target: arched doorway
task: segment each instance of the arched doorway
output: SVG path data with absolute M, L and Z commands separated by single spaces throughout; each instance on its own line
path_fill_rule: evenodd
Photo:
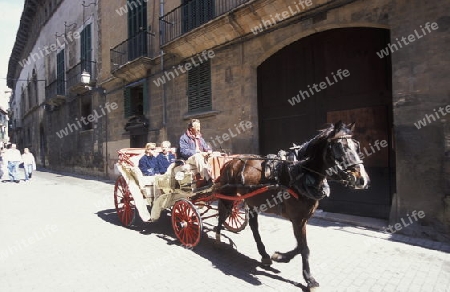
M 395 162 L 392 141 L 392 98 L 390 57 L 380 58 L 376 53 L 387 46 L 389 39 L 389 30 L 374 28 L 345 28 L 326 31 L 303 38 L 285 47 L 264 61 L 257 69 L 258 79 L 258 103 L 260 130 L 260 149 L 262 154 L 275 153 L 280 149 L 287 149 L 292 142 L 301 143 L 312 137 L 327 123 L 341 119 L 345 122 L 357 122 L 356 137 L 360 142 L 365 155 L 364 161 L 372 180 L 372 187 L 366 191 L 349 191 L 336 184 L 332 185 L 332 196 L 321 201 L 321 208 L 327 211 L 382 218 L 388 218 L 394 186 Z

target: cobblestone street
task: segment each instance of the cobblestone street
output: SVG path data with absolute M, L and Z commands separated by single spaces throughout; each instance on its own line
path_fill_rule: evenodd
M 0 254 L 0 291 L 233 291 L 301 291 L 299 285 L 305 285 L 301 272 L 301 256 L 297 257 L 288 264 L 275 263 L 269 268 L 262 268 L 259 263 L 260 258 L 249 227 L 237 235 L 226 231 L 222 232 L 222 241 L 228 244 L 219 250 L 213 243 L 215 218 L 204 222 L 204 236 L 197 247 L 190 251 L 181 247 L 172 230 L 169 213 L 163 215 L 158 222 L 142 225 L 134 230 L 121 227 L 113 205 L 113 185 L 110 183 L 45 172 L 37 172 L 31 182 L 18 184 L 6 183 L 1 184 L 0 225 L 1 229 Z M 310 262 L 313 275 L 320 284 L 320 291 L 450 291 L 450 245 L 396 234 L 391 235 L 313 217 L 308 226 L 308 241 L 311 252 Z M 290 222 L 276 217 L 260 216 L 260 233 L 269 253 L 289 250 L 296 246 Z

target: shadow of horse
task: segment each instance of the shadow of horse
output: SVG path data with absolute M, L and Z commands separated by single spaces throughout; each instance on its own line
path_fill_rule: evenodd
M 225 275 L 234 277 L 254 286 L 259 286 L 264 285 L 259 278 L 265 277 L 287 283 L 300 288 L 305 292 L 310 290 L 304 285 L 285 278 L 279 275 L 280 271 L 272 267 L 263 266 L 258 260 L 249 257 L 239 252 L 233 240 L 225 234 L 221 234 L 224 241 L 219 247 L 213 238 L 207 234 L 214 234 L 213 225 L 207 222 L 203 222 L 203 230 L 200 244 L 191 249 L 191 251 L 201 257 L 210 261 L 214 268 L 218 269 Z M 180 243 L 173 232 L 170 214 L 169 210 L 164 210 L 162 216 L 157 222 L 145 223 L 139 220 L 132 226 L 128 229 L 136 231 L 144 235 L 152 235 L 164 240 L 168 246 L 175 245 L 179 247 Z M 119 220 L 115 209 L 106 209 L 96 213 L 99 218 L 111 224 L 122 227 L 120 220 Z
M 213 237 L 215 233 L 213 225 L 203 221 L 203 230 L 200 244 L 191 249 L 193 253 L 197 254 L 201 257 L 210 261 L 214 268 L 218 269 L 225 275 L 234 277 L 254 286 L 260 286 L 265 285 L 261 282 L 260 277 L 265 277 L 287 283 L 300 288 L 304 291 L 310 291 L 306 286 L 283 277 L 279 275 L 281 272 L 275 268 L 265 266 L 259 261 L 249 257 L 239 252 L 235 243 L 230 237 L 225 234 L 221 235 L 224 240 L 219 246 Z M 160 236 L 171 246 L 175 241 L 165 236 Z M 175 244 L 180 244 L 176 239 Z

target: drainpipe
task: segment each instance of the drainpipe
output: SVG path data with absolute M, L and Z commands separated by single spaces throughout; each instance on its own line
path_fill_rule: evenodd
M 163 121 L 164 135 L 164 139 L 167 139 L 167 131 L 166 127 L 167 123 L 167 107 L 166 86 L 164 82 L 162 86 L 163 104 Z M 162 25 L 163 21 L 160 20 L 159 24 L 160 28 L 160 48 L 162 45 L 165 34 L 164 26 Z M 160 50 L 161 64 L 161 73 L 165 72 L 164 71 L 164 53 L 163 49 Z M 161 20 L 164 15 L 164 0 L 160 0 L 160 18 Z

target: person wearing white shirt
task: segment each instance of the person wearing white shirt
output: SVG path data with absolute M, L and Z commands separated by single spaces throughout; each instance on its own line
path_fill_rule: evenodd
M 20 152 L 17 148 L 16 144 L 12 144 L 10 149 L 8 149 L 5 153 L 6 159 L 8 162 L 8 169 L 10 180 L 11 181 L 15 181 L 13 182 L 19 183 L 20 181 L 18 177 L 18 171 L 17 171 L 19 166 L 22 162 L 22 157 Z
M 28 148 L 24 148 L 24 153 L 22 156 L 22 160 L 24 164 L 25 180 L 25 181 L 29 181 L 27 180 L 31 179 L 33 170 L 36 170 L 36 166 L 35 159 L 33 155 L 29 150 Z

